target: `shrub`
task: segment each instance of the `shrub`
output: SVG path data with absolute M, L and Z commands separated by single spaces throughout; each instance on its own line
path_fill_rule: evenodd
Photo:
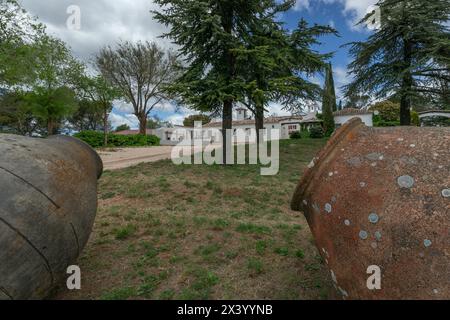
M 411 111 L 411 121 L 412 125 L 416 126 L 420 126 L 420 119 L 419 114 L 415 111 Z
M 396 103 L 387 100 L 385 101 L 379 102 L 370 107 L 370 111 L 377 111 L 373 118 L 374 126 L 377 127 L 387 127 L 400 126 L 400 104 Z M 414 111 L 411 111 L 411 124 L 416 126 L 420 126 L 420 121 L 418 113 Z
M 130 130 L 130 128 L 127 124 L 123 124 L 123 125 L 118 126 L 115 131 L 118 132 L 123 131 Z
M 110 134 L 108 137 L 108 147 L 126 147 L 149 146 L 156 146 L 160 144 L 160 140 L 157 136 L 151 135 L 123 135 Z M 94 148 L 103 147 L 104 137 L 102 132 L 92 131 L 83 131 L 73 136 L 85 142 Z
M 293 139 L 301 139 L 302 137 L 302 135 L 300 131 L 295 131 L 294 133 L 293 131 L 290 135 L 290 138 Z
M 374 117 L 374 126 L 377 127 L 391 127 L 400 126 L 400 121 L 387 121 L 380 119 L 376 117 Z
M 320 127 L 314 127 L 310 129 L 310 138 L 316 139 L 320 139 L 324 137 L 324 132 L 322 128 Z
M 378 111 L 378 116 L 381 121 L 390 122 L 400 121 L 400 104 L 392 102 L 388 100 L 385 101 L 382 101 L 377 103 L 370 107 L 371 112 L 372 111 Z

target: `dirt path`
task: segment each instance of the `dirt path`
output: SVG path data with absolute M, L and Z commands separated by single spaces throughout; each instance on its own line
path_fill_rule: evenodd
M 117 170 L 133 166 L 142 163 L 156 162 L 162 160 L 171 159 L 171 155 L 173 146 L 159 146 L 155 147 L 129 148 L 121 148 L 106 150 L 99 150 L 98 152 L 104 164 L 104 170 Z M 192 153 L 200 152 L 201 148 L 192 148 Z
M 100 151 L 98 152 L 103 162 L 105 170 L 115 170 L 125 168 L 136 165 L 140 163 L 155 162 L 161 160 L 170 159 L 171 157 L 172 146 L 160 146 L 156 147 L 132 148 L 114 149 L 104 151 Z

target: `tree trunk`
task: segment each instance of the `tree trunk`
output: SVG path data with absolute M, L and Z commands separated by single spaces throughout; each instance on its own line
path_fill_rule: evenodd
M 144 135 L 146 135 L 147 131 L 147 115 L 145 114 L 141 114 L 138 116 L 139 124 L 139 134 Z
M 228 164 L 227 158 L 228 152 L 227 144 L 228 140 L 228 136 L 227 131 L 232 129 L 232 116 L 233 100 L 230 99 L 224 102 L 223 111 L 222 131 L 223 143 L 223 164 Z
M 47 122 L 47 126 L 48 136 L 50 136 L 54 134 L 54 123 L 52 119 L 49 119 Z
M 404 68 L 405 72 L 403 76 L 401 92 L 400 115 L 400 124 L 403 126 L 411 126 L 411 91 L 413 84 L 413 80 L 410 69 L 412 62 L 412 43 L 408 40 L 404 40 Z
M 261 106 L 256 105 L 255 108 L 255 122 L 257 138 L 257 147 L 259 151 L 259 144 L 265 142 L 260 140 L 260 132 L 262 135 L 262 133 L 264 129 L 264 106 L 260 105 Z
M 104 147 L 107 147 L 108 143 L 108 114 L 105 110 L 103 118 L 104 136 Z
M 224 101 L 223 110 L 222 136 L 223 138 L 223 164 L 225 165 L 229 163 L 227 158 L 228 152 L 227 143 L 228 137 L 232 137 L 226 133 L 229 129 L 231 133 L 232 125 L 232 116 L 233 102 L 234 102 L 232 98 L 228 98 L 228 99 Z M 232 83 L 235 77 L 236 69 L 236 64 L 235 55 L 231 52 L 231 48 L 227 48 L 225 53 L 224 60 L 227 65 L 227 80 L 228 84 Z M 233 28 L 233 24 L 234 8 L 228 3 L 226 2 L 222 18 L 222 25 L 225 32 L 231 35 Z

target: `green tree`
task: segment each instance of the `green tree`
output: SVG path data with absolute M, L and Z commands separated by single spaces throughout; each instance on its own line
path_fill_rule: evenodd
M 292 32 L 283 29 L 281 24 L 276 22 L 272 19 L 267 19 L 261 23 L 262 27 L 253 31 L 247 45 L 247 50 L 239 60 L 243 68 L 243 76 L 246 82 L 243 86 L 246 91 L 244 95 L 245 99 L 241 102 L 254 113 L 256 121 L 256 127 L 258 134 L 264 127 L 264 116 L 265 108 L 270 102 L 277 101 L 282 103 L 286 109 L 294 113 L 303 110 L 307 101 L 316 100 L 319 96 L 321 90 L 319 86 L 309 81 L 303 74 L 312 74 L 321 71 L 325 66 L 325 59 L 329 58 L 331 54 L 320 54 L 311 49 L 313 45 L 319 45 L 317 38 L 326 34 L 336 34 L 335 30 L 329 27 L 316 25 L 310 28 L 303 18 L 298 24 L 297 28 Z M 283 7 L 276 7 L 275 12 L 289 9 L 288 5 Z
M 381 120 L 388 122 L 395 122 L 400 120 L 400 105 L 401 104 L 392 102 L 393 101 L 385 100 L 387 101 L 383 101 L 376 103 L 372 106 L 370 108 L 371 111 L 377 111 L 378 115 L 379 116 Z
M 276 5 L 274 0 L 261 1 L 257 0 L 155 0 L 161 6 L 161 10 L 154 13 L 157 20 L 171 28 L 164 36 L 172 39 L 179 47 L 180 54 L 185 58 L 186 70 L 172 90 L 178 94 L 180 101 L 201 112 L 210 112 L 222 115 L 223 153 L 223 162 L 228 163 L 227 140 L 231 138 L 233 104 L 241 99 L 243 82 L 242 75 L 239 71 L 239 57 L 247 51 L 246 42 L 254 30 L 261 29 L 265 22 L 277 13 L 277 6 L 285 6 L 285 3 Z M 290 0 L 288 4 L 292 5 L 296 1 Z
M 39 121 L 45 124 L 47 131 L 46 130 L 47 135 L 52 135 L 56 133 L 60 126 L 62 120 L 70 116 L 77 108 L 76 100 L 74 91 L 66 87 L 48 88 L 37 87 L 32 91 L 25 94 L 25 101 L 31 109 L 32 113 L 37 119 Z
M 104 136 L 104 146 L 106 147 L 108 144 L 108 131 L 109 127 L 108 120 L 111 112 L 113 108 L 113 101 L 122 97 L 121 91 L 116 87 L 112 85 L 102 75 L 98 75 L 94 77 L 83 76 L 78 83 L 78 86 L 82 95 L 92 103 L 91 107 L 97 108 L 102 117 L 102 125 Z
M 166 128 L 171 128 L 173 127 L 172 123 L 168 121 L 164 121 L 161 119 L 156 115 L 152 116 L 154 117 L 149 117 L 147 120 L 147 129 L 156 129 L 165 127 Z
M 33 59 L 34 67 L 30 72 L 33 72 L 33 81 L 28 84 L 30 91 L 26 96 L 26 101 L 32 106 L 33 112 L 39 120 L 45 122 L 48 135 L 55 134 L 60 126 L 62 121 L 67 118 L 76 111 L 76 96 L 74 91 L 76 87 L 77 80 L 84 71 L 83 66 L 77 61 L 73 57 L 70 51 L 64 42 L 56 38 L 45 35 L 36 42 L 35 49 L 36 47 L 35 55 Z
M 381 101 L 376 103 L 369 108 L 369 110 L 374 111 L 374 125 L 382 127 L 385 126 L 396 126 L 400 125 L 400 103 L 396 101 L 387 100 Z M 411 111 L 412 124 L 418 126 L 420 125 L 420 121 L 418 113 L 414 111 Z
M 211 122 L 211 118 L 209 116 L 202 114 L 198 114 L 196 115 L 191 115 L 184 119 L 183 124 L 186 127 L 194 127 L 195 122 L 201 122 L 203 126 L 204 125 L 207 124 Z
M 38 23 L 34 18 L 30 17 L 16 0 L 0 0 L 0 86 L 8 87 L 15 85 L 20 85 L 31 80 L 30 78 L 33 74 L 30 70 L 34 69 L 35 42 L 44 35 L 45 30 L 42 24 Z
M 171 96 L 166 88 L 175 81 L 178 74 L 179 64 L 177 57 L 171 51 L 165 51 L 155 43 L 151 42 L 140 42 L 136 43 L 126 42 L 122 42 L 117 45 L 117 48 L 106 47 L 101 50 L 96 59 L 96 64 L 104 77 L 112 84 L 120 90 L 122 96 L 133 105 L 135 115 L 138 119 L 140 124 L 140 134 L 146 134 L 147 120 L 151 111 L 159 104 L 171 100 Z
M 11 91 L 0 96 L 0 125 L 9 127 L 14 131 L 12 132 L 22 135 L 28 135 L 30 136 L 36 133 L 40 130 L 40 123 L 35 118 L 31 105 L 25 102 L 24 93 L 20 91 Z
M 414 97 L 425 94 L 435 95 L 440 93 L 435 87 L 436 80 L 450 81 L 450 35 L 448 23 L 450 15 L 450 0 L 383 0 L 377 3 L 381 11 L 381 27 L 364 42 L 352 42 L 350 52 L 354 60 L 349 66 L 350 73 L 354 76 L 354 81 L 346 87 L 347 94 L 358 93 L 373 94 L 378 98 L 386 97 L 395 94 L 400 95 L 400 119 L 401 125 L 411 125 L 411 102 Z M 368 15 L 360 23 L 365 23 L 374 17 Z
M 103 115 L 102 114 L 101 109 L 96 102 L 92 102 L 91 100 L 83 98 L 83 99 L 78 100 L 77 105 L 76 111 L 72 114 L 68 120 L 71 124 L 73 129 L 77 131 L 94 131 L 99 130 L 102 120 Z
M 335 91 L 333 76 L 332 65 L 328 64 L 326 67 L 326 72 L 325 83 L 323 91 L 322 106 L 323 117 L 325 133 L 329 136 L 334 132 L 335 128 L 335 124 L 333 112 L 337 110 L 336 98 Z
M 124 125 L 119 125 L 116 129 L 115 131 L 118 132 L 122 131 L 126 131 L 130 130 L 130 126 L 126 124 L 122 124 Z

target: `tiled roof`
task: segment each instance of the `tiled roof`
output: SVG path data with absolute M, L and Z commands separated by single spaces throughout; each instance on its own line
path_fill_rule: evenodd
M 298 116 L 293 116 L 289 117 L 270 117 L 265 119 L 264 122 L 266 124 L 273 124 L 278 123 L 289 120 L 297 120 L 302 121 L 304 117 Z M 250 120 L 233 121 L 233 126 L 254 125 L 255 125 L 255 120 L 253 119 L 248 119 Z M 220 127 L 222 126 L 222 122 L 213 122 L 202 126 L 207 128 L 210 127 Z
M 113 134 L 122 135 L 135 135 L 139 134 L 139 130 L 125 130 L 123 131 L 116 132 Z M 155 131 L 156 130 L 151 129 L 147 129 L 146 132 L 147 135 L 153 135 Z
M 450 113 L 450 110 L 430 110 L 426 111 L 420 112 L 417 114 L 421 115 L 423 114 L 434 113 Z
M 346 108 L 333 113 L 334 116 L 344 116 L 355 115 L 359 115 L 374 114 L 372 113 L 374 112 L 363 109 L 347 108 Z

